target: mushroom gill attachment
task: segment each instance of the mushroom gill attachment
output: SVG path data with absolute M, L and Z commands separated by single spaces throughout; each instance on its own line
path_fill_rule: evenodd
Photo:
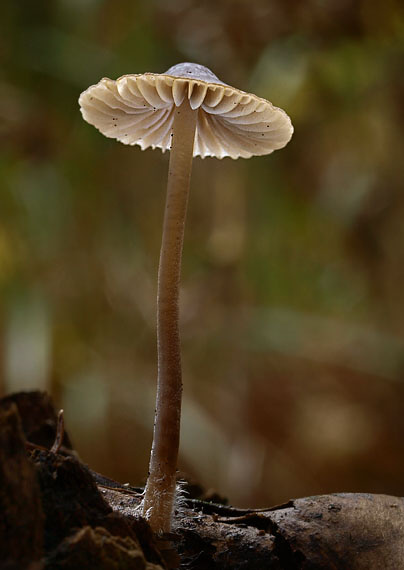
M 293 128 L 289 117 L 283 110 L 272 105 L 269 101 L 229 86 L 221 81 L 207 67 L 191 63 L 183 63 L 173 66 L 164 74 L 149 73 L 125 75 L 116 80 L 105 78 L 82 93 L 79 100 L 83 118 L 107 137 L 114 138 L 125 144 L 140 146 L 143 150 L 149 147 L 170 150 L 174 111 L 187 98 L 191 108 L 198 111 L 193 156 L 225 158 L 248 158 L 255 155 L 265 155 L 283 147 L 288 143 L 293 133 Z

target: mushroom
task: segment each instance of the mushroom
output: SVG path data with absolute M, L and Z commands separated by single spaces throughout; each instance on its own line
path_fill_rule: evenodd
M 116 80 L 105 78 L 82 93 L 79 99 L 83 118 L 106 136 L 130 145 L 139 145 L 143 150 L 149 147 L 170 150 L 168 181 L 158 276 L 157 313 L 158 376 L 154 430 L 148 477 L 143 502 L 143 513 L 154 531 L 161 533 L 170 532 L 176 489 L 176 474 L 179 443 L 182 385 L 179 322 L 179 289 L 184 230 L 193 156 L 247 158 L 256 155 L 265 155 L 285 146 L 292 136 L 293 127 L 287 114 L 264 99 L 229 86 L 220 80 L 206 67 L 192 63 L 182 63 L 172 67 L 162 74 L 150 73 L 125 75 Z

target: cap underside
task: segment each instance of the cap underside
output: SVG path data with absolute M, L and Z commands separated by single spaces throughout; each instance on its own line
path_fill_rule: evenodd
M 174 111 L 187 97 L 192 109 L 198 109 L 198 114 L 193 156 L 213 156 L 218 158 L 229 157 L 234 158 L 268 154 L 286 145 L 292 136 L 293 128 L 289 117 L 283 110 L 273 106 L 270 102 L 251 94 L 238 90 L 220 82 L 213 83 L 200 79 L 162 74 L 146 73 L 138 75 L 125 75 L 115 81 L 107 78 L 90 87 L 80 95 L 79 101 L 83 118 L 107 137 L 114 138 L 125 144 L 138 145 L 144 150 L 149 147 L 160 148 L 164 151 L 170 148 Z

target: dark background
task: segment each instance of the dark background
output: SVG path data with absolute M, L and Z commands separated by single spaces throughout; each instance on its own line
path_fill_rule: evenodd
M 248 160 L 195 159 L 183 265 L 182 320 L 184 391 L 180 469 L 239 506 L 264 506 L 299 496 L 336 491 L 368 491 L 404 495 L 404 166 L 404 13 L 402 1 L 296 0 L 181 0 L 177 1 L 95 0 L 4 1 L 0 9 L 0 383 L 2 393 L 24 389 L 47 389 L 65 413 L 68 428 L 81 458 L 93 468 L 119 480 L 139 484 L 146 477 L 153 419 L 156 370 L 155 310 L 156 278 L 169 155 L 123 145 L 105 138 L 81 119 L 77 101 L 80 92 L 104 76 L 115 78 L 125 73 L 162 72 L 175 63 L 192 60 L 210 67 L 223 81 L 268 99 L 288 112 L 296 129 L 290 145 L 272 155 Z

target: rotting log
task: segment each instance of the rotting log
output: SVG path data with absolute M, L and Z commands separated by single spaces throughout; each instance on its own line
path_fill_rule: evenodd
M 46 395 L 47 405 L 41 406 L 39 393 L 34 393 L 32 399 L 38 425 L 53 426 L 53 435 L 39 444 L 31 439 L 37 430 L 30 418 L 19 419 L 19 413 L 30 414 L 29 394 L 17 395 L 0 401 L 0 526 L 0 568 L 14 570 L 27 568 L 49 570 L 83 568 L 96 568 L 100 570 L 140 569 L 153 570 L 182 566 L 191 569 L 295 569 L 404 570 L 404 499 L 383 495 L 348 493 L 302 498 L 268 509 L 246 510 L 189 498 L 176 514 L 173 532 L 160 541 L 153 536 L 146 522 L 138 516 L 142 489 L 120 484 L 90 470 L 71 451 L 67 434 L 58 454 L 44 449 L 44 442 L 50 448 L 56 435 L 57 416 Z M 21 425 L 30 426 L 28 451 Z M 38 409 L 44 410 L 45 417 L 38 416 Z
M 16 407 L 13 403 L 10 407 L 0 412 L 0 568 L 10 570 L 20 570 L 26 568 L 36 568 L 35 562 L 41 559 L 43 552 L 43 515 L 38 484 L 34 467 L 28 458 L 25 450 L 23 433 L 20 419 Z

